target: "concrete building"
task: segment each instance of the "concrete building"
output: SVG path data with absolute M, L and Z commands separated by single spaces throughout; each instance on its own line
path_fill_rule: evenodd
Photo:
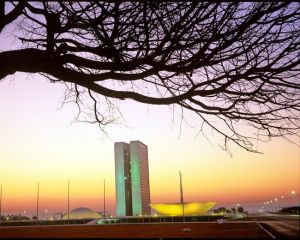
M 148 149 L 146 145 L 139 141 L 130 141 L 130 144 L 122 142 L 118 142 L 114 144 L 115 156 L 115 171 L 116 193 L 116 214 L 119 216 L 130 216 L 149 215 L 151 214 L 150 201 L 149 173 L 148 160 Z
M 202 214 L 205 214 L 211 209 L 215 206 L 216 202 L 187 202 L 183 203 L 164 203 L 150 204 L 151 208 L 153 208 L 159 215 L 172 216 L 183 216 L 183 207 L 184 209 L 184 215 L 187 216 L 198 216 Z
M 78 208 L 74 209 L 69 213 L 69 217 L 67 212 L 62 218 L 63 220 L 72 219 L 97 219 L 101 217 L 98 213 L 91 209 L 83 207 Z
M 130 148 L 129 144 L 122 142 L 118 142 L 114 144 L 115 158 L 115 177 L 116 199 L 116 205 L 117 207 L 116 212 L 117 216 L 132 216 L 132 208 L 131 185 L 130 162 Z
M 149 205 L 150 203 L 150 195 L 149 178 L 148 155 L 148 149 L 146 145 L 139 141 L 130 141 L 130 150 L 131 172 L 131 176 L 132 206 L 132 210 L 133 216 L 137 216 L 141 214 L 144 215 L 151 215 L 151 209 Z

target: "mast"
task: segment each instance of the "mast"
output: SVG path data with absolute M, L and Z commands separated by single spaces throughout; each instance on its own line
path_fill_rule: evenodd
M 39 183 L 38 181 L 37 188 L 37 207 L 36 205 L 37 209 L 36 212 L 37 210 L 37 220 L 38 222 L 39 214 Z
M 104 218 L 105 216 L 105 209 L 106 211 L 105 206 L 105 177 L 104 180 L 104 206 L 103 209 L 104 207 L 103 213 Z
M 182 181 L 182 176 L 180 171 L 179 170 L 180 182 L 180 200 L 182 207 L 182 211 L 183 219 L 184 221 L 184 203 L 183 196 Z
M 69 179 L 68 181 L 68 225 L 69 223 Z
M 2 215 L 2 185 L 1 183 L 0 196 L 0 227 L 1 225 L 2 217 L 1 219 Z

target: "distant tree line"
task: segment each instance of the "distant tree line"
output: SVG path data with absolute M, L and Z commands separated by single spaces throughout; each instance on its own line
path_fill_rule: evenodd
M 212 212 L 215 214 L 233 214 L 242 213 L 247 214 L 248 212 L 244 210 L 245 209 L 241 206 L 236 207 L 238 208 L 233 207 L 230 209 L 226 209 L 226 207 L 220 207 L 215 209 L 214 208 Z
M 292 207 L 283 208 L 277 213 L 284 214 L 295 214 L 300 215 L 300 206 L 294 206 Z
M 30 218 L 25 216 L 23 216 L 19 214 L 17 215 L 10 214 L 6 215 L 2 215 L 1 217 L 1 221 L 13 221 L 26 220 L 30 220 Z

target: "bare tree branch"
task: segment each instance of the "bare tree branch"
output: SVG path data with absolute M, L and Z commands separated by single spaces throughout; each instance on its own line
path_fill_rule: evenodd
M 75 101 L 80 113 L 84 104 L 89 104 L 93 119 L 88 122 L 99 123 L 101 128 L 113 122 L 112 109 L 116 108 L 112 101 L 130 99 L 143 103 L 158 105 L 179 105 L 182 109 L 180 126 L 184 119 L 183 110 L 193 111 L 199 118 L 200 133 L 207 126 L 225 138 L 223 149 L 229 152 L 229 143 L 232 142 L 249 151 L 258 152 L 254 147 L 253 142 L 270 140 L 273 136 L 287 138 L 299 134 L 300 84 L 300 4 L 295 2 L 259 2 L 249 3 L 217 2 L 213 3 L 189 2 L 165 2 L 157 3 L 149 1 L 127 2 L 29 2 L 24 1 L 17 3 L 0 3 L 0 33 L 4 32 L 8 24 L 14 23 L 19 28 L 18 36 L 23 44 L 21 49 L 0 52 L 0 80 L 18 71 L 41 74 L 48 77 L 51 82 L 65 82 L 68 86 L 66 101 Z M 245 123 L 260 134 L 249 135 L 239 127 Z M 13 9 L 5 13 L 7 4 Z M 105 100 L 99 104 L 99 95 Z M 108 108 L 102 108 L 104 103 Z

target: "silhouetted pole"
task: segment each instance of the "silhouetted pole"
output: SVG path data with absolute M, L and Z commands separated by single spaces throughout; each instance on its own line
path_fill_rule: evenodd
M 185 221 L 184 216 L 184 203 L 183 196 L 182 181 L 182 176 L 180 171 L 179 170 L 180 182 L 180 200 L 182 205 L 182 209 L 183 213 L 182 212 L 183 216 L 183 221 Z
M 0 196 L 0 225 L 1 227 L 2 217 L 2 185 L 1 183 Z
M 68 225 L 69 223 L 69 179 L 68 181 Z
M 38 181 L 37 188 L 37 220 L 38 222 L 39 212 L 39 183 Z
M 104 208 L 103 212 L 104 210 L 103 215 L 105 219 L 105 177 L 104 179 Z

